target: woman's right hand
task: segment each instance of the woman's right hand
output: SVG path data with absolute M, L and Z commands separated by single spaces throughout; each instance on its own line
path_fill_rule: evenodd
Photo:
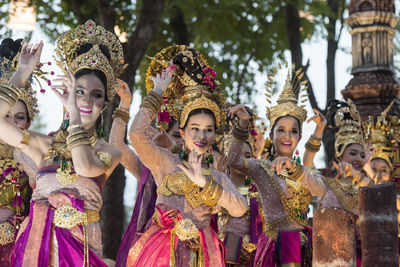
M 67 112 L 80 114 L 79 111 L 76 100 L 76 79 L 70 72 L 68 76 L 59 75 L 57 79 L 53 79 L 55 83 L 51 85 L 51 88 L 60 100 L 65 108 Z M 58 90 L 62 90 L 61 94 Z
M 160 74 L 157 74 L 156 77 L 150 76 L 154 84 L 153 91 L 160 95 L 161 96 L 163 95 L 165 91 L 168 87 L 171 82 L 172 78 L 172 76 L 176 68 L 176 65 L 172 64 L 174 65 L 171 65 L 164 71 Z
M 236 118 L 235 117 L 235 114 L 239 119 L 239 124 L 241 128 L 247 128 L 250 120 L 250 116 L 246 108 L 243 104 L 239 104 L 228 108 L 228 117 L 232 119 Z
M 118 84 L 117 87 L 116 92 L 120 97 L 120 107 L 125 109 L 129 110 L 132 99 L 132 94 L 127 83 L 119 79 L 117 79 Z

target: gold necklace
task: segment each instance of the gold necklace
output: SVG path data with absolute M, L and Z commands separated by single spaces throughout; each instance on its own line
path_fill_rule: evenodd
M 78 174 L 72 172 L 73 165 L 71 152 L 67 146 L 66 141 L 67 135 L 67 131 L 59 131 L 55 137 L 49 149 L 46 159 L 50 159 L 51 158 L 55 161 L 60 162 L 60 166 L 56 171 L 56 177 L 59 182 L 63 185 L 70 185 L 75 183 L 79 176 Z M 90 144 L 91 149 L 96 145 L 98 141 L 98 137 L 95 131 L 89 138 Z

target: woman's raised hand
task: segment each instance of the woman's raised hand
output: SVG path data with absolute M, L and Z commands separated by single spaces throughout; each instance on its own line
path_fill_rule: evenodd
M 63 105 L 69 113 L 77 111 L 79 112 L 78 109 L 76 99 L 76 80 L 74 76 L 73 76 L 70 72 L 68 76 L 59 75 L 57 79 L 54 79 L 54 83 L 55 84 L 51 85 L 51 88 L 62 103 Z
M 206 184 L 206 177 L 201 174 L 202 167 L 202 163 L 203 155 L 199 156 L 195 150 L 192 150 L 189 155 L 188 161 L 189 169 L 184 166 L 180 164 L 177 165 L 190 179 L 193 182 L 197 185 L 203 188 Z
M 239 121 L 240 127 L 245 128 L 247 128 L 250 119 L 250 115 L 247 110 L 245 106 L 243 104 L 239 104 L 228 108 L 228 113 L 227 111 L 228 116 L 230 119 L 234 119 L 236 115 L 239 119 Z
M 164 71 L 161 74 L 157 74 L 156 77 L 150 76 L 150 79 L 153 81 L 154 85 L 153 91 L 160 95 L 164 95 L 163 94 L 168 87 L 172 79 L 172 76 L 176 68 L 176 65 L 172 64 Z
M 119 79 L 117 79 L 116 92 L 120 97 L 121 101 L 120 102 L 120 107 L 123 108 L 130 110 L 129 109 L 132 99 L 132 94 L 127 83 Z
M 284 169 L 288 169 L 292 168 L 293 164 L 293 160 L 287 157 L 283 156 L 281 157 L 277 157 L 277 158 L 273 160 L 271 168 L 271 170 L 275 171 L 277 175 L 280 175 Z

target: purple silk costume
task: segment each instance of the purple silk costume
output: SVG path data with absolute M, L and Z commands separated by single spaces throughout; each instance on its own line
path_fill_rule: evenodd
M 56 171 L 59 165 L 54 165 L 54 162 L 50 160 L 44 160 L 36 178 L 36 186 L 33 192 L 29 215 L 22 224 L 11 256 L 12 266 L 79 266 L 83 266 L 84 252 L 84 237 L 82 225 L 76 225 L 69 229 L 61 228 L 52 224 L 56 209 L 64 205 L 69 205 L 82 212 L 91 211 L 98 212 L 102 205 L 101 190 L 104 186 L 105 180 L 104 176 L 93 178 L 79 176 L 75 183 L 68 185 L 64 185 L 60 184 L 56 177 Z M 98 220 L 87 225 L 89 264 L 96 267 L 105 267 L 106 265 L 102 260 L 101 232 Z

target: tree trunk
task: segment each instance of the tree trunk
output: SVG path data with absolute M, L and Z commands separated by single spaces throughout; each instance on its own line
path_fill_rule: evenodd
M 103 207 L 101 211 L 101 224 L 103 247 L 103 253 L 106 258 L 110 258 L 115 260 L 123 234 L 125 217 L 123 200 L 125 181 L 124 169 L 120 164 L 109 178 L 103 190 Z M 133 87 L 135 74 L 149 44 L 153 38 L 160 21 L 164 6 L 165 0 L 149 0 L 144 3 L 136 29 L 129 39 L 127 44 L 124 45 L 125 61 L 129 64 L 121 78 L 127 82 L 132 89 Z M 104 132 L 107 141 L 108 139 L 112 123 L 112 114 L 114 109 L 118 106 L 119 98 L 115 97 L 114 101 L 110 104 L 104 112 Z M 100 15 L 102 22 L 106 23 L 105 27 L 109 30 L 113 31 L 112 19 L 109 5 L 102 0 L 99 0 L 101 6 L 98 7 L 99 12 L 105 12 Z

